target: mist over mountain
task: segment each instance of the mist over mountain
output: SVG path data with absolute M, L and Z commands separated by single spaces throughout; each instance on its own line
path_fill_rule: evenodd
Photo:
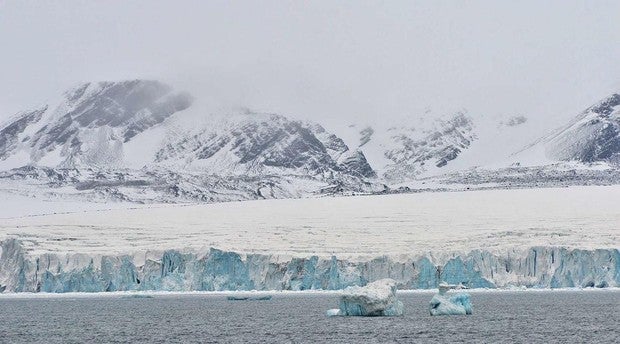
M 620 89 L 620 47 L 609 42 L 620 41 L 619 23 L 608 14 L 620 12 L 620 4 L 614 2 L 596 3 L 554 1 L 543 4 L 531 0 L 514 4 L 500 4 L 493 1 L 476 1 L 465 4 L 399 1 L 384 3 L 294 3 L 283 5 L 279 2 L 249 4 L 243 1 L 207 2 L 184 0 L 175 2 L 159 1 L 136 1 L 131 4 L 102 2 L 73 2 L 37 3 L 25 1 L 3 1 L 0 5 L 0 43 L 3 48 L 0 91 L 0 123 L 16 112 L 51 102 L 59 93 L 79 83 L 141 79 L 158 80 L 189 92 L 212 110 L 247 107 L 257 112 L 284 114 L 294 119 L 316 121 L 327 127 L 363 122 L 381 122 L 388 117 L 394 124 L 402 118 L 421 117 L 430 109 L 430 117 L 438 117 L 465 109 L 473 116 L 498 117 L 527 116 L 533 132 L 551 126 L 560 126 L 595 100 Z

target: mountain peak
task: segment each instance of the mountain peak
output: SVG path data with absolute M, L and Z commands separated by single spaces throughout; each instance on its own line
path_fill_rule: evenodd
M 108 160 L 99 161 L 98 157 L 110 155 L 109 149 L 118 149 L 118 144 L 129 141 L 136 135 L 162 122 L 173 114 L 188 108 L 192 103 L 192 97 L 186 92 L 173 93 L 171 87 L 157 81 L 145 80 L 128 80 L 130 81 L 85 83 L 66 91 L 56 107 L 46 106 L 41 109 L 29 112 L 0 131 L 0 160 L 6 160 L 19 151 L 26 152 L 31 160 L 23 163 L 41 163 L 55 165 L 70 163 L 76 163 L 76 157 L 84 157 L 84 162 L 106 164 Z
M 174 91 L 172 87 L 160 82 L 151 80 L 129 80 L 125 81 L 84 83 L 65 92 L 58 106 L 25 113 L 0 133 L 0 162 L 13 159 L 8 166 L 15 167 L 31 164 L 54 167 L 130 168 L 161 165 L 173 170 L 188 169 L 196 173 L 255 176 L 269 174 L 280 175 L 285 174 L 311 176 L 341 174 L 359 177 L 370 177 L 376 175 L 361 152 L 348 155 L 349 148 L 341 139 L 318 124 L 292 120 L 282 115 L 256 112 L 246 109 L 232 115 L 209 117 L 206 123 L 197 123 L 183 132 L 179 123 L 181 118 L 171 116 L 191 107 L 193 98 L 187 93 Z M 24 161 L 24 154 L 30 158 Z
M 589 112 L 599 114 L 603 116 L 608 116 L 615 112 L 616 116 L 620 115 L 620 94 L 615 93 L 610 96 L 604 99 L 597 104 L 591 107 L 584 112 L 589 114 Z

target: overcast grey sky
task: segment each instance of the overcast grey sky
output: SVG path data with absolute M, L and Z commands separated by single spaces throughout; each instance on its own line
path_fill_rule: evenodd
M 441 111 L 464 108 L 473 113 L 560 117 L 570 116 L 593 101 L 620 89 L 620 1 L 320 1 L 0 1 L 0 120 L 16 111 L 42 102 L 79 81 L 149 78 L 168 80 L 215 104 L 247 107 L 317 119 L 340 118 L 380 118 L 393 115 L 414 114 L 427 107 Z

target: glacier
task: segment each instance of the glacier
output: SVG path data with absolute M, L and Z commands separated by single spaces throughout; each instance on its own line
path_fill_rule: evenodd
M 444 315 L 471 315 L 473 312 L 473 308 L 470 299 L 470 295 L 465 293 L 459 293 L 452 295 L 448 295 L 447 291 L 451 289 L 458 289 L 458 286 L 449 285 L 441 283 L 438 288 L 438 293 L 431 298 L 429 311 L 431 316 Z
M 352 286 L 345 289 L 340 297 L 339 309 L 331 309 L 327 311 L 327 316 L 334 316 L 338 315 L 347 316 L 399 316 L 403 314 L 404 304 L 396 298 L 397 282 L 392 279 L 386 278 L 369 283 L 365 286 Z
M 561 247 L 533 247 L 520 251 L 493 252 L 482 250 L 473 250 L 467 253 L 438 255 L 432 253 L 393 257 L 383 256 L 362 260 L 347 259 L 330 256 L 285 257 L 277 254 L 247 254 L 210 248 L 202 252 L 171 250 L 108 255 L 79 253 L 30 253 L 19 239 L 9 238 L 0 242 L 0 292 L 46 292 L 51 293 L 125 291 L 219 291 L 242 290 L 338 290 L 353 286 L 363 286 L 371 282 L 386 278 L 395 279 L 398 289 L 436 289 L 440 283 L 461 284 L 470 288 L 504 288 L 517 287 L 540 288 L 591 287 L 620 287 L 620 251 L 616 249 L 572 249 Z

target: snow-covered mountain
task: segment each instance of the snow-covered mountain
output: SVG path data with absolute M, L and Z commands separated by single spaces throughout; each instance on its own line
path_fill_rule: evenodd
M 549 131 L 549 133 L 518 150 L 512 154 L 509 159 L 512 163 L 525 166 L 540 166 L 558 164 L 577 166 L 581 168 L 593 167 L 597 169 L 618 169 L 618 165 L 620 153 L 620 94 L 614 94 L 601 100 L 580 113 L 566 124 L 560 127 Z
M 17 115 L 0 129 L 0 169 L 5 171 L 0 179 L 46 186 L 70 186 L 82 191 L 90 190 L 87 197 L 136 201 L 167 201 L 186 200 L 219 201 L 244 199 L 300 197 L 312 193 L 347 191 L 375 192 L 385 189 L 381 183 L 364 181 L 376 176 L 362 152 L 348 147 L 342 140 L 318 124 L 288 119 L 284 116 L 243 111 L 215 115 L 202 113 L 194 107 L 194 98 L 186 92 L 177 92 L 165 84 L 156 81 L 134 80 L 133 81 L 88 83 L 67 91 L 59 101 Z
M 439 189 L 449 185 L 475 185 L 491 184 L 495 187 L 539 185 L 598 183 L 616 183 L 619 178 L 614 167 L 620 153 L 620 95 L 616 94 L 589 108 L 566 126 L 536 141 L 532 123 L 524 116 L 485 117 L 462 110 L 439 116 L 423 114 L 372 124 L 356 123 L 343 127 L 325 127 L 317 123 L 293 119 L 277 114 L 258 113 L 248 110 L 213 113 L 203 111 L 198 98 L 157 81 L 132 80 L 116 82 L 86 83 L 68 91 L 58 100 L 18 114 L 0 127 L 0 172 L 0 187 L 25 194 L 41 188 L 54 195 L 68 187 L 87 199 L 116 199 L 145 202 L 157 201 L 172 202 L 191 200 L 216 202 L 225 200 L 298 197 L 326 193 L 363 193 L 390 192 L 390 186 L 410 188 L 432 179 Z M 603 173 L 598 163 L 605 163 Z
M 16 120 L 0 129 L 0 158 L 7 165 L 17 166 L 33 163 L 51 167 L 68 167 L 77 165 L 110 166 L 117 165 L 122 159 L 122 145 L 138 135 L 169 118 L 173 114 L 191 107 L 192 99 L 188 93 L 174 93 L 170 87 L 155 81 L 134 80 L 114 83 L 110 82 L 88 83 L 66 92 L 57 104 L 47 104 L 38 109 L 17 115 Z
M 458 112 L 432 120 L 421 120 L 412 118 L 407 121 L 397 124 L 366 126 L 360 128 L 354 124 L 347 128 L 349 132 L 343 136 L 350 137 L 353 144 L 358 144 L 358 149 L 365 153 L 370 163 L 382 179 L 391 182 L 399 182 L 411 180 L 430 173 L 436 173 L 455 159 L 477 139 L 473 119 L 465 112 Z
M 299 174 L 308 175 L 336 172 L 370 178 L 375 174 L 365 160 L 363 153 L 352 151 L 337 137 L 318 125 L 289 120 L 283 116 L 247 113 L 230 115 L 183 132 L 177 129 L 184 124 L 178 123 L 193 101 L 189 93 L 175 92 L 168 86 L 156 81 L 133 80 L 127 82 L 84 84 L 66 93 L 57 106 L 46 105 L 36 110 L 19 114 L 16 119 L 0 130 L 0 158 L 5 166 L 16 167 L 31 164 L 55 168 L 86 167 L 111 168 L 154 166 L 164 166 L 172 169 L 180 168 L 212 174 L 229 175 Z M 177 128 L 163 132 L 163 128 Z
M 156 152 L 154 162 L 168 167 L 181 166 L 197 171 L 223 175 L 227 174 L 253 176 L 277 174 L 298 174 L 315 176 L 327 173 L 340 173 L 363 177 L 374 177 L 375 173 L 367 162 L 363 153 L 359 151 L 353 151 L 338 137 L 328 132 L 319 125 L 290 120 L 282 116 L 271 114 L 255 114 L 250 113 L 221 119 L 215 125 L 193 131 L 177 137 L 172 137 Z
M 620 94 L 613 94 L 582 113 L 566 126 L 546 139 L 545 145 L 548 156 L 558 160 L 572 160 L 586 163 L 599 162 L 620 162 Z

